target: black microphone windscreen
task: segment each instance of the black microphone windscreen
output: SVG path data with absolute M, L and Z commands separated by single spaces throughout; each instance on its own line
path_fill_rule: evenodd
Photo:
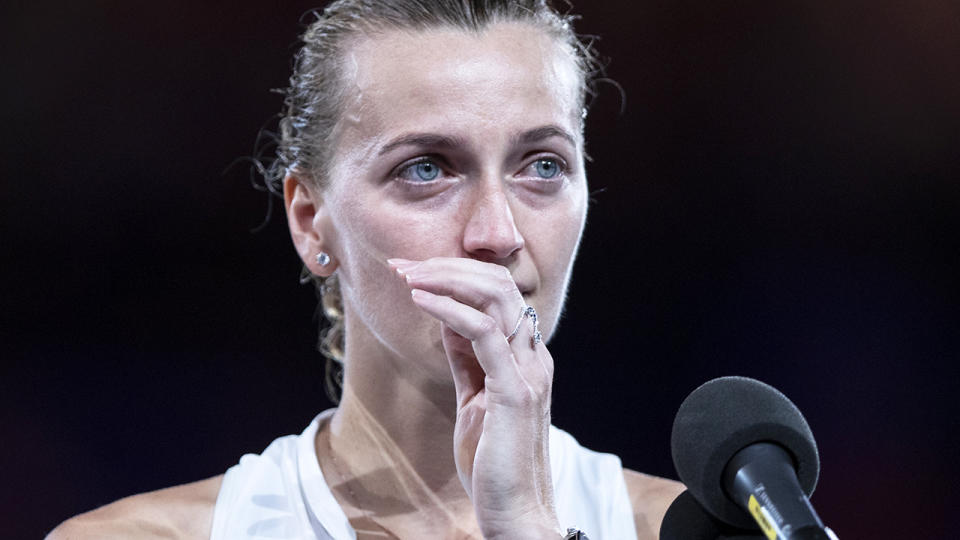
M 754 526 L 754 530 L 743 530 L 724 523 L 710 516 L 688 491 L 684 491 L 673 502 L 668 509 L 662 522 L 659 535 L 660 540 L 762 540 L 766 538 L 758 527 Z
M 753 443 L 770 442 L 778 444 L 790 454 L 794 462 L 800 486 L 808 496 L 813 493 L 819 473 L 819 459 L 815 441 L 807 423 L 796 406 L 780 392 L 768 385 L 753 379 L 742 377 L 722 377 L 705 383 L 690 394 L 681 405 L 674 421 L 671 439 L 672 456 L 678 475 L 691 493 L 710 513 L 726 522 L 740 527 L 749 528 L 756 523 L 726 495 L 722 485 L 723 472 L 726 465 L 738 451 Z

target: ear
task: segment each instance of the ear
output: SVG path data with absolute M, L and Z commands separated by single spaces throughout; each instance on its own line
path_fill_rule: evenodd
M 338 265 L 338 258 L 333 254 L 330 222 L 320 190 L 308 181 L 291 172 L 283 180 L 284 202 L 292 241 L 299 256 L 309 270 L 316 275 L 327 277 L 332 274 Z M 331 256 L 331 261 L 322 267 L 317 261 L 317 256 L 322 250 Z

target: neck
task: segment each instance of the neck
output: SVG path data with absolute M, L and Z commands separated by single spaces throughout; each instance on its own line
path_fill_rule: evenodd
M 418 364 L 417 359 L 401 359 L 385 351 L 370 347 L 376 341 L 373 336 L 364 336 L 354 348 L 348 343 L 343 393 L 340 404 L 329 425 L 329 447 L 352 488 L 348 495 L 358 499 L 348 502 L 375 516 L 417 515 L 439 527 L 457 526 L 472 521 L 472 506 L 459 480 L 454 460 L 453 435 L 456 412 L 455 392 L 449 373 L 445 376 L 415 367 L 421 365 L 446 368 L 436 358 L 438 351 L 428 351 L 433 356 Z

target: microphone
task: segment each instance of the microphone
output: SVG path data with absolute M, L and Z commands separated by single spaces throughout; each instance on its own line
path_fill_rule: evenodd
M 780 392 L 764 383 L 744 377 L 724 377 L 709 381 L 692 392 L 681 405 L 675 418 L 671 438 L 672 454 L 677 473 L 693 497 L 708 512 L 725 523 L 744 529 L 759 527 L 769 540 L 829 540 L 837 538 L 823 523 L 807 499 L 815 487 L 819 473 L 819 458 L 815 441 L 807 423 L 795 405 Z
M 667 510 L 661 525 L 659 535 L 659 540 L 767 540 L 762 532 L 756 527 L 751 530 L 736 528 L 721 521 L 708 514 L 692 495 L 689 491 L 684 491 L 675 499 Z

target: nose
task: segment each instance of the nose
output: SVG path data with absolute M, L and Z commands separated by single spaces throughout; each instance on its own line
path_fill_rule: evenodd
M 472 206 L 464 232 L 463 245 L 466 252 L 477 259 L 492 262 L 506 259 L 524 247 L 524 240 L 517 226 L 507 196 L 499 186 L 484 191 Z

